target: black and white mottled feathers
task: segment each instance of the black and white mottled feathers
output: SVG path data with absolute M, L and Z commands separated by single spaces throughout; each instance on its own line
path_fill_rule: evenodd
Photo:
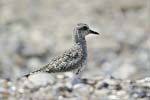
M 74 46 L 70 49 L 69 50 L 64 52 L 63 54 L 52 59 L 51 59 L 50 63 L 39 69 L 26 75 L 25 76 L 27 77 L 32 74 L 39 72 L 54 73 L 58 72 L 62 72 L 71 71 L 77 69 L 77 68 L 82 66 L 82 62 L 86 59 L 84 59 L 84 54 L 82 53 L 84 53 L 80 46 L 81 45 L 76 45 Z

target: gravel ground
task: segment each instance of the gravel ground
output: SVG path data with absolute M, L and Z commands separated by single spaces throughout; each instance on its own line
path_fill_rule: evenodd
M 0 81 L 0 100 L 150 100 L 150 78 L 147 78 L 135 81 L 126 80 L 116 79 L 112 77 L 95 77 L 91 79 L 88 79 L 84 78 L 80 80 L 82 81 L 74 85 L 71 85 L 70 82 L 71 74 L 69 73 L 64 74 L 66 75 L 58 75 L 55 77 L 53 77 L 47 74 L 44 74 L 40 73 L 42 74 L 37 74 L 30 77 L 28 79 L 24 78 L 20 80 L 13 82 L 2 79 Z
M 95 0 L 72 0 L 70 1 L 62 0 L 9 0 L 0 0 L 0 54 L 0 77 L 12 79 L 21 76 L 30 72 L 48 63 L 51 58 L 61 53 L 72 46 L 72 32 L 74 27 L 77 23 L 82 22 L 86 23 L 93 29 L 101 33 L 101 36 L 91 36 L 93 35 L 87 37 L 88 47 L 88 54 L 89 54 L 87 67 L 84 76 L 91 77 L 97 75 L 105 76 L 106 75 L 110 75 L 118 78 L 127 79 L 138 79 L 150 76 L 150 63 L 147 61 L 150 61 L 150 47 L 149 43 L 150 31 L 150 0 Z

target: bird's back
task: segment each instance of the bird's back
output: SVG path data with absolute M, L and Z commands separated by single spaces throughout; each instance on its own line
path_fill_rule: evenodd
M 81 66 L 85 59 L 84 58 L 83 50 L 82 49 L 79 45 L 76 45 L 74 46 L 70 49 L 66 51 L 61 55 L 59 56 L 54 57 L 56 58 L 51 59 L 50 63 L 46 65 L 40 69 L 33 72 L 29 74 L 32 74 L 38 72 L 45 72 L 49 73 L 62 72 L 71 71 L 76 69 Z

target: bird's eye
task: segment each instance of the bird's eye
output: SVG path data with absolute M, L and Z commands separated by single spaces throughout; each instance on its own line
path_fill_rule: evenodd
M 89 29 L 88 28 L 87 26 L 84 26 L 80 29 L 85 30 Z

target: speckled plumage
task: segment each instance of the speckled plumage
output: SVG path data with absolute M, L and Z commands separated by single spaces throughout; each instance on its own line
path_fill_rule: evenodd
M 92 34 L 98 34 L 98 33 L 91 30 L 89 28 L 87 24 L 79 23 L 81 24 L 77 24 L 76 28 L 74 30 L 73 36 L 74 44 L 72 48 L 64 52 L 63 54 L 52 59 L 51 59 L 50 63 L 43 67 L 38 70 L 35 71 L 30 73 L 30 74 L 25 75 L 27 78 L 30 75 L 34 73 L 41 72 L 54 73 L 58 72 L 75 71 L 76 74 L 79 74 L 80 73 L 83 66 L 85 66 L 85 65 L 87 61 L 87 48 L 86 43 L 85 36 L 91 33 Z

